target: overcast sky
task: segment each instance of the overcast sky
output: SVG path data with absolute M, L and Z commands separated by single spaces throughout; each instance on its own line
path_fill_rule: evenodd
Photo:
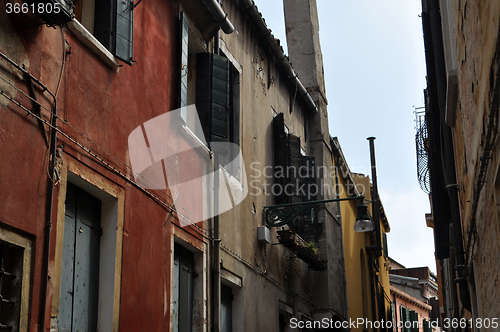
M 425 214 L 430 212 L 428 196 L 419 188 L 416 174 L 415 123 L 414 107 L 423 107 L 423 90 L 425 86 L 425 61 L 422 35 L 421 0 L 351 0 L 347 1 L 317 0 L 328 105 L 330 135 L 338 137 L 351 171 L 371 175 L 368 137 L 376 136 L 375 144 L 379 193 L 391 228 L 388 238 L 389 256 L 407 267 L 429 266 L 436 273 L 432 229 L 426 227 Z M 254 0 L 274 35 L 281 40 L 286 52 L 286 41 L 282 0 Z

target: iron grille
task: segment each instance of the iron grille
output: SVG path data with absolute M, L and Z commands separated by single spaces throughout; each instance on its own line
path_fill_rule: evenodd
M 2 318 L 2 322 L 0 322 L 0 330 L 13 330 L 13 326 L 10 324 L 11 320 L 11 315 L 15 309 L 13 307 L 16 303 L 16 301 L 12 300 L 9 295 L 8 289 L 3 289 L 2 285 L 3 286 L 11 285 L 11 280 L 15 279 L 16 275 L 5 270 L 4 259 L 5 249 L 4 244 L 0 239 L 0 317 Z M 7 320 L 4 323 L 3 320 Z
M 425 119 L 425 107 L 415 108 L 416 122 L 416 131 L 415 140 L 416 144 L 417 164 L 417 173 L 419 184 L 421 188 L 425 193 L 430 194 L 431 189 L 430 186 L 430 178 L 428 158 L 429 148 L 427 125 Z

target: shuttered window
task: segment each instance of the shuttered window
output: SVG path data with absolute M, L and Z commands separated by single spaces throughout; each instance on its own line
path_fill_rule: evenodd
M 432 330 L 431 326 L 430 321 L 428 321 L 424 318 L 422 322 L 423 327 L 423 331 L 426 332 L 432 332 Z
M 194 289 L 193 285 L 194 271 L 194 254 L 180 245 L 176 244 L 174 246 L 174 288 L 173 321 L 174 332 L 192 332 L 193 308 L 193 293 Z
M 115 43 L 116 47 L 115 52 L 115 56 L 130 64 L 132 63 L 133 55 L 133 0 L 118 0 L 116 6 L 116 26 Z
M 133 18 L 134 4 L 133 0 L 78 0 L 71 5 L 75 18 L 109 51 L 116 57 L 131 65 L 133 61 Z M 70 0 L 66 0 L 69 4 Z
M 82 189 L 68 182 L 65 212 L 63 248 L 61 279 L 61 294 L 59 307 L 58 328 L 63 331 L 97 331 L 99 284 L 100 230 L 101 201 Z
M 231 124 L 233 119 L 230 101 L 230 61 L 225 57 L 211 53 L 197 53 L 197 63 L 196 100 L 196 106 L 200 117 L 200 121 L 204 131 L 207 142 L 231 142 L 233 139 L 231 129 Z
M 301 138 L 286 132 L 283 113 L 280 113 L 273 118 L 273 145 L 274 155 L 273 159 L 276 191 L 274 190 L 275 203 L 280 204 L 304 202 L 316 200 L 318 192 L 316 179 L 315 164 L 315 158 L 312 156 L 304 156 L 301 152 Z M 292 226 L 295 232 L 307 242 L 317 242 L 319 234 L 319 228 L 317 212 L 312 210 L 308 210 L 293 220 Z
M 385 233 L 383 233 L 383 249 L 384 255 L 387 259 L 388 255 L 388 247 L 387 234 Z
M 404 306 L 400 306 L 400 318 L 402 325 L 401 331 L 404 332 L 410 332 L 410 329 L 408 328 L 410 319 L 409 318 L 409 311 L 408 309 L 403 307 Z
M 418 313 L 412 310 L 410 310 L 409 313 L 409 319 L 411 323 L 411 325 L 410 332 L 417 332 L 419 331 L 418 322 Z

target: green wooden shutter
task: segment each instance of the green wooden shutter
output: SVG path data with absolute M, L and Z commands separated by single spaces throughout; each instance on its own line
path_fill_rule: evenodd
M 288 186 L 293 190 L 288 190 L 287 195 L 291 196 L 291 200 L 293 203 L 298 202 L 302 202 L 303 198 L 301 194 L 298 190 L 301 183 L 301 178 L 298 172 L 302 164 L 302 156 L 300 150 L 301 142 L 300 137 L 296 136 L 292 134 L 288 134 L 290 152 L 289 153 L 289 166 L 290 166 L 288 174 L 289 175 L 288 182 L 292 186 Z
M 197 58 L 196 105 L 207 142 L 231 142 L 231 123 L 230 90 L 230 64 L 228 59 L 222 56 L 211 53 L 198 53 Z
M 177 314 L 176 321 L 178 325 L 174 327 L 174 331 L 185 332 L 191 332 L 192 330 L 193 311 L 194 273 L 194 254 L 180 245 L 174 244 L 174 261 L 177 265 L 178 263 L 177 270 L 179 274 L 174 276 L 177 287 L 178 298 L 173 300 L 177 300 Z
M 116 9 L 116 21 L 115 50 L 115 56 L 124 61 L 130 64 L 132 63 L 133 55 L 133 0 L 117 0 Z
M 411 324 L 410 331 L 413 332 L 417 332 L 419 331 L 418 324 L 418 313 L 412 310 L 410 310 L 409 315 Z
M 288 136 L 285 131 L 284 114 L 281 113 L 274 117 L 272 126 L 273 128 L 273 146 L 274 180 L 276 185 L 282 188 L 289 182 L 284 171 L 289 164 L 289 143 Z M 281 204 L 290 203 L 291 198 L 283 193 L 280 195 L 275 195 L 275 204 Z
M 430 322 L 428 321 L 424 318 L 422 323 L 423 325 L 423 331 L 426 332 L 432 332 L 432 329 L 430 325 Z
M 403 307 L 404 306 L 400 306 L 400 316 L 402 324 L 402 332 L 410 332 L 410 329 L 407 327 L 405 327 L 409 325 L 406 323 L 410 321 L 409 316 L 409 311 L 408 309 Z
M 188 60 L 189 52 L 188 48 L 189 42 L 189 22 L 183 11 L 180 14 L 180 61 L 181 59 L 180 69 L 179 107 L 186 107 L 187 105 L 188 65 Z M 187 115 L 185 111 L 181 111 L 181 115 L 184 121 L 187 122 Z
M 405 313 L 405 320 L 406 326 L 407 326 L 411 325 L 408 323 L 411 322 L 409 309 L 406 308 L 404 309 Z M 405 327 L 405 332 L 409 332 L 411 331 L 410 327 Z
M 315 167 L 315 156 L 301 156 L 301 166 L 299 170 L 299 174 L 300 184 L 304 190 L 304 192 L 301 198 L 303 202 L 310 201 L 315 201 L 317 198 L 317 193 Z M 317 242 L 319 239 L 319 234 L 318 213 L 314 208 L 310 210 L 306 210 L 302 215 L 302 229 L 303 235 L 301 235 L 306 242 Z

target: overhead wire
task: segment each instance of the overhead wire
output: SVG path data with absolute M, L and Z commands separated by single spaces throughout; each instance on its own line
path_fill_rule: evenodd
M 211 237 L 209 233 L 202 229 L 187 216 L 182 213 L 176 208 L 163 201 L 163 200 L 137 183 L 121 171 L 117 169 L 92 151 L 90 149 L 74 139 L 59 128 L 54 126 L 41 117 L 34 113 L 28 108 L 23 105 L 12 97 L 7 95 L 4 91 L 0 91 L 0 94 L 9 100 L 32 116 L 43 122 L 44 124 L 58 132 L 72 143 L 80 148 L 107 168 L 127 181 L 132 184 L 162 206 L 175 212 L 192 226 L 193 226 L 204 235 L 209 238 Z
M 96 142 L 91 138 L 80 130 L 64 120 L 59 115 L 55 115 L 58 120 L 65 121 L 65 126 L 66 125 L 73 129 L 79 134 L 89 141 L 94 144 L 105 153 L 130 170 L 133 171 L 132 167 L 113 154 Z M 21 89 L 16 86 L 0 75 L 0 79 L 4 81 L 22 94 L 33 102 L 38 104 L 40 107 L 53 114 L 48 108 L 27 94 Z M 179 207 L 199 220 L 200 218 L 194 214 L 187 208 L 181 204 L 175 204 Z M 168 198 L 173 199 L 169 194 L 159 188 L 155 188 L 155 190 L 158 190 L 164 195 Z M 141 181 L 147 182 L 149 185 L 154 186 L 154 184 L 150 182 L 141 175 Z M 49 177 L 55 184 L 57 181 L 51 177 L 49 173 Z M 32 115 L 39 119 L 40 119 L 34 112 Z M 208 228 L 212 227 L 207 222 Z M 10 99 L 10 97 L 3 95 L 8 99 Z M 45 120 L 43 124 L 48 124 Z M 20 102 L 18 106 L 22 105 Z M 52 128 L 51 124 L 48 126 Z

